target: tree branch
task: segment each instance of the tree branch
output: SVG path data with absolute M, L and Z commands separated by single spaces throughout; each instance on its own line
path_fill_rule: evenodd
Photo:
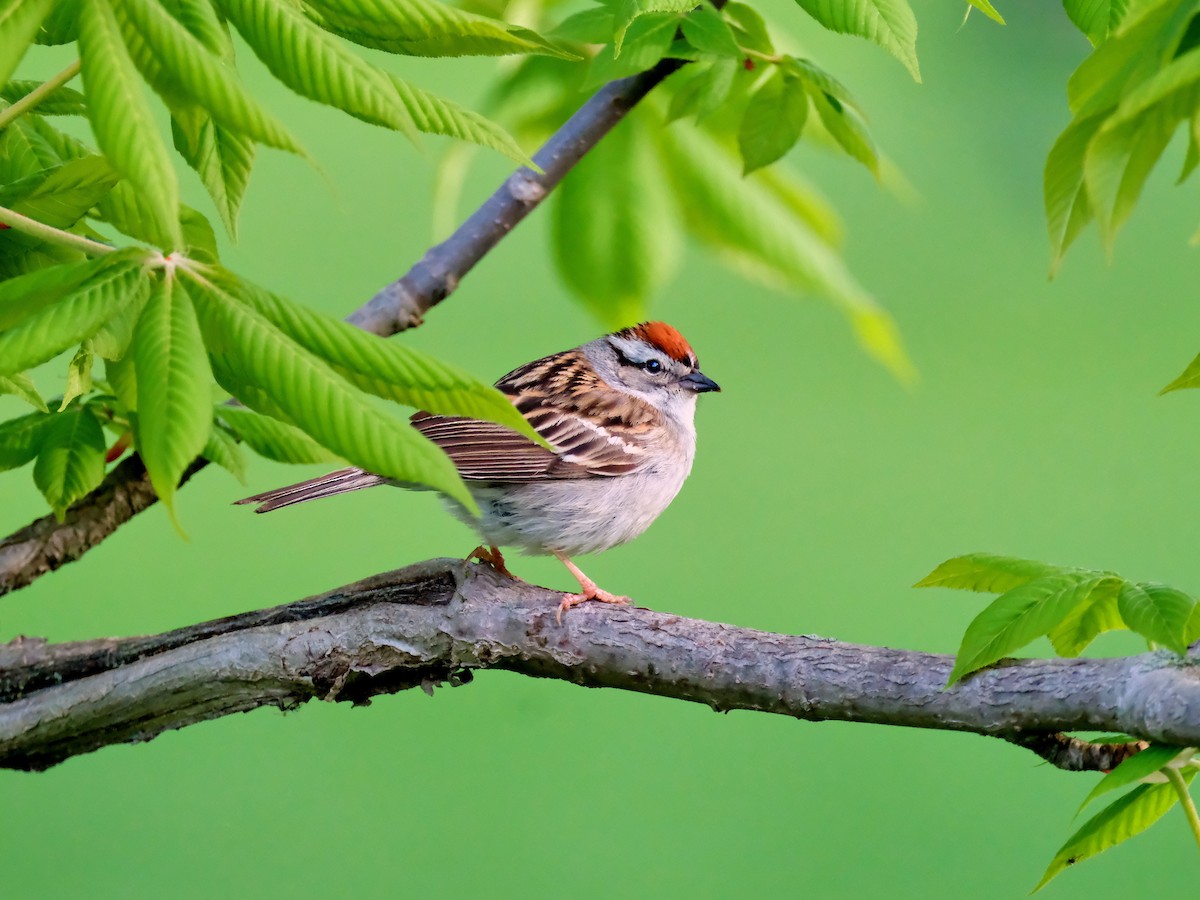
M 532 159 L 544 170 L 541 175 L 523 167 L 514 172 L 495 193 L 446 240 L 428 251 L 402 278 L 378 292 L 372 299 L 347 317 L 347 322 L 384 337 L 421 324 L 425 313 L 452 293 L 464 276 L 547 196 L 569 171 L 655 86 L 685 63 L 678 60 L 664 60 L 644 73 L 611 82 L 599 90 L 551 137 Z M 81 557 L 127 521 L 157 501 L 139 458 L 135 457 L 112 471 L 99 488 L 73 505 L 62 524 L 48 514 L 0 541 L 0 596 L 28 585 L 44 574 Z M 189 476 L 208 463 L 199 458 L 188 471 Z
M 744 709 L 788 715 L 809 721 L 838 720 L 980 733 L 1019 743 L 1060 765 L 1111 768 L 1113 757 L 1086 759 L 1082 743 L 1059 733 L 1077 730 L 1114 730 L 1181 746 L 1200 746 L 1200 666 L 1158 652 L 1127 658 L 1005 661 L 943 691 L 953 660 L 949 656 L 855 645 L 816 637 L 778 635 L 639 609 L 583 604 L 556 623 L 557 593 L 503 577 L 486 566 L 436 559 L 288 605 L 210 622 L 157 636 L 54 645 L 25 638 L 0 647 L 0 766 L 37 770 L 110 744 L 148 740 L 163 731 L 266 705 L 289 709 L 315 698 L 361 704 L 380 693 L 468 682 L 476 669 L 498 669 L 588 686 L 619 688 L 707 704 L 717 711 Z M 1140 746 L 1119 745 L 1126 756 Z

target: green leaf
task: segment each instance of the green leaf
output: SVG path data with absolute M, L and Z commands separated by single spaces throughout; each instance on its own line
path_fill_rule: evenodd
M 815 235 L 832 248 L 840 247 L 844 237 L 844 230 L 835 210 L 826 198 L 794 170 L 783 167 L 770 167 L 756 172 L 750 177 L 759 182 L 781 203 L 811 229 Z
M 214 422 L 211 428 L 208 440 L 200 453 L 204 458 L 228 470 L 242 483 L 246 483 L 246 459 L 242 448 L 231 434 Z M 333 456 L 322 449 L 329 456 Z
M 1093 800 L 1110 791 L 1128 786 L 1159 771 L 1173 761 L 1183 752 L 1184 748 L 1155 744 L 1125 759 L 1114 769 L 1107 773 L 1094 787 L 1079 807 L 1080 812 Z
M 1179 801 L 1174 787 L 1169 784 L 1141 784 L 1091 818 L 1061 847 L 1034 890 L 1039 890 L 1066 868 L 1119 844 L 1150 827 Z M 1195 769 L 1181 773 L 1186 782 L 1190 782 L 1195 776 Z
M 735 32 L 735 38 L 740 47 L 769 55 L 775 52 L 766 23 L 756 9 L 748 4 L 737 2 L 726 3 L 723 11 Z
M 58 412 L 65 411 L 72 401 L 90 391 L 92 386 L 92 370 L 94 358 L 93 350 L 91 341 L 84 341 L 79 349 L 69 363 L 67 381 L 62 400 Z
M 308 5 L 318 11 L 324 27 L 358 44 L 389 52 L 418 56 L 439 56 L 541 54 L 571 60 L 579 59 L 578 55 L 558 46 L 532 30 L 428 0 L 312 0 Z
M 44 268 L 18 277 L 0 281 L 0 332 L 10 328 L 29 316 L 53 302 L 63 297 L 95 274 L 109 267 L 113 263 L 105 257 L 92 260 Z
M 991 3 L 987 0 L 967 0 L 970 6 L 978 9 L 990 18 L 1002 25 L 1006 24 L 1004 19 Z
M 0 333 L 0 375 L 9 375 L 29 369 L 92 336 L 102 324 L 139 295 L 145 287 L 138 262 L 125 258 L 102 270 L 62 298 L 25 318 L 12 328 Z
M 1115 575 L 1096 575 L 1076 588 L 1081 598 L 1076 608 L 1047 634 L 1059 656 L 1069 657 L 1078 656 L 1100 633 L 1126 628 L 1117 608 L 1117 597 L 1125 581 Z
M 184 107 L 175 107 L 172 112 L 172 131 L 176 148 L 191 168 L 196 171 L 213 201 L 230 237 L 236 241 L 238 212 L 248 184 L 255 155 L 255 145 L 249 138 L 220 124 L 200 106 L 189 105 Z
M 55 228 L 66 229 L 72 227 L 114 187 L 120 177 L 102 156 L 94 155 L 70 160 L 54 167 L 43 170 L 14 183 L 0 187 L 0 205 L 7 206 L 22 214 Z
M 1094 46 L 1098 46 L 1117 28 L 1126 11 L 1129 0 L 1063 0 L 1063 5 L 1070 19 L 1088 38 Z
M 44 401 L 41 397 L 29 376 L 23 373 L 17 373 L 9 376 L 0 376 L 0 395 L 5 394 L 14 395 L 24 400 L 42 412 L 47 412 L 48 408 Z
M 1174 59 L 1123 97 L 1112 115 L 1110 127 L 1135 119 L 1156 105 L 1168 100 L 1181 91 L 1185 91 L 1186 103 L 1173 102 L 1167 105 L 1177 112 L 1176 121 L 1191 117 L 1195 109 L 1195 94 L 1186 90 L 1195 86 L 1200 79 L 1200 49 L 1196 49 Z
M 61 522 L 67 508 L 98 486 L 103 479 L 105 466 L 105 443 L 102 428 L 96 417 L 87 409 L 77 407 L 53 415 L 42 440 L 34 470 L 35 483 Z
M 689 232 L 739 271 L 774 288 L 813 291 L 831 302 L 847 316 L 862 347 L 903 381 L 911 379 L 914 373 L 891 318 L 849 274 L 840 258 L 787 203 L 780 200 L 757 179 L 742 179 L 739 165 L 719 145 L 682 121 L 660 132 L 663 161 Z
M 182 474 L 203 449 L 211 432 L 211 375 L 196 312 L 188 293 L 174 276 L 156 278 L 134 334 L 132 348 L 137 380 L 137 445 L 156 493 L 174 517 L 174 494 Z
M 672 97 L 667 118 L 668 122 L 694 115 L 699 120 L 714 111 L 729 97 L 739 65 L 735 60 L 719 59 L 707 65 L 700 63 L 685 67 L 679 77 L 683 79 Z
M 809 101 L 800 80 L 786 75 L 778 67 L 752 96 L 745 110 L 738 135 L 738 144 L 744 163 L 745 174 L 775 162 L 790 150 L 800 137 L 807 117 Z
M 554 203 L 550 237 L 559 276 L 606 326 L 626 326 L 642 318 L 651 296 L 666 284 L 678 264 L 682 242 L 679 223 L 666 188 L 667 178 L 655 156 L 642 119 L 634 116 L 619 125 L 564 178 Z
M 826 70 L 809 59 L 801 57 L 787 57 L 781 65 L 789 73 L 799 77 L 813 93 L 823 93 L 833 98 L 841 105 L 850 107 L 861 114 L 863 110 L 861 105 L 845 85 Z
M 156 245 L 167 251 L 182 249 L 183 239 L 179 224 L 179 195 L 178 183 L 169 153 L 157 130 L 152 111 L 133 63 L 121 38 L 118 24 L 108 0 L 90 0 L 81 4 L 79 45 L 84 83 L 91 121 L 98 143 L 115 169 L 127 179 L 144 204 L 149 220 L 146 224 L 154 236 Z
M 224 388 L 238 396 L 240 385 L 258 386 L 293 421 L 317 441 L 358 467 L 400 481 L 427 485 L 456 500 L 475 515 L 478 509 L 447 455 L 409 426 L 381 413 L 366 396 L 339 376 L 330 366 L 292 341 L 261 315 L 207 281 L 196 283 L 196 303 L 205 341 L 214 360 L 213 370 Z
M 1127 582 L 1123 585 L 1118 597 L 1118 609 L 1123 620 L 1130 629 L 1157 643 L 1167 647 L 1182 655 L 1186 653 L 1187 645 L 1185 638 L 1189 624 L 1189 620 L 1197 605 L 1196 600 L 1184 592 L 1162 585 L 1150 583 L 1135 584 Z
M 301 95 L 336 108 L 369 123 L 394 129 L 414 138 L 415 129 L 412 117 L 401 102 L 386 73 L 366 61 L 316 25 L 286 0 L 220 0 L 221 7 L 254 52 L 277 78 Z
M 682 21 L 681 27 L 685 38 L 697 51 L 740 60 L 743 55 L 731 28 L 720 12 L 704 1 L 694 9 Z
M 219 416 L 250 448 L 263 457 L 284 463 L 299 464 L 336 463 L 340 461 L 339 457 L 319 444 L 298 428 L 267 415 L 236 407 L 221 407 L 218 411 Z
M 612 38 L 615 29 L 613 9 L 603 6 L 597 6 L 588 8 L 569 16 L 547 33 L 548 37 L 558 40 L 565 40 L 593 44 L 605 44 Z
M 390 76 L 393 85 L 405 106 L 412 116 L 417 129 L 422 132 L 443 135 L 477 144 L 498 151 L 520 165 L 537 169 L 536 165 L 523 151 L 512 136 L 498 124 L 480 114 L 410 84 L 394 76 Z
M 1032 560 L 984 553 L 975 553 L 949 559 L 940 564 L 929 574 L 916 583 L 913 587 L 940 587 L 989 593 L 1003 593 L 1043 577 L 1056 575 L 1068 571 L 1062 567 Z
M 39 100 L 36 108 L 39 115 L 86 115 L 86 105 L 84 95 L 77 90 L 61 85 Z M 42 85 L 42 82 L 25 80 L 12 80 L 0 87 L 0 98 L 9 103 L 15 103 Z
M 798 5 L 824 26 L 832 31 L 859 36 L 878 44 L 899 59 L 917 82 L 921 81 L 916 52 L 917 23 L 914 15 L 906 0 L 797 0 Z
M 234 49 L 227 25 L 222 19 L 213 4 L 212 0 L 171 0 L 167 5 L 172 16 L 211 53 L 231 63 L 234 61 Z
M 123 0 L 120 9 L 123 33 L 135 61 L 153 83 L 162 78 L 171 86 L 167 102 L 175 101 L 180 93 L 199 106 L 226 129 L 267 145 L 304 155 L 303 149 L 278 118 L 259 102 L 242 83 L 231 63 L 216 55 L 163 8 L 161 4 L 152 0 Z M 138 42 L 144 43 L 144 49 L 134 50 Z
M 1080 589 L 1083 576 L 1079 574 L 1060 574 L 1046 576 L 1016 587 L 998 597 L 973 620 L 965 633 L 952 671 L 947 682 L 948 688 L 966 675 L 999 660 L 1048 632 L 1066 618 L 1081 602 Z
M 1099 114 L 1071 122 L 1056 140 L 1048 156 L 1044 171 L 1044 199 L 1051 246 L 1051 276 L 1055 274 L 1067 249 L 1093 216 L 1084 180 L 1084 160 L 1089 143 L 1103 124 L 1106 116 Z
M 59 0 L 50 13 L 43 21 L 36 40 L 38 44 L 51 46 L 72 43 L 78 39 L 78 0 Z
M 47 16 L 53 5 L 53 0 L 0 0 L 0 84 L 5 84 L 9 80 L 37 33 L 42 22 Z
M 679 16 L 674 13 L 658 12 L 643 15 L 634 20 L 627 30 L 619 57 L 612 44 L 604 46 L 592 59 L 584 87 L 589 88 L 644 71 L 654 66 L 669 52 L 679 21 Z
M 537 433 L 506 397 L 492 386 L 476 379 L 465 372 L 395 341 L 384 339 L 342 322 L 311 311 L 248 282 L 231 278 L 226 286 L 247 305 L 294 341 L 329 364 L 342 376 L 364 391 L 414 407 L 443 415 L 462 415 L 498 422 L 541 442 Z
M 48 427 L 56 417 L 44 412 L 36 412 L 0 423 L 0 472 L 20 467 L 35 458 L 45 437 Z
M 821 121 L 832 138 L 851 157 L 865 165 L 874 175 L 879 176 L 879 163 L 878 154 L 861 115 L 852 107 L 843 103 L 831 94 L 818 90 L 810 94 Z
M 675 13 L 674 19 L 678 22 L 680 18 L 679 14 L 686 12 L 696 6 L 696 0 L 617 0 L 614 6 L 614 18 L 613 47 L 616 55 L 620 55 L 623 43 L 629 28 L 639 18 L 650 13 Z

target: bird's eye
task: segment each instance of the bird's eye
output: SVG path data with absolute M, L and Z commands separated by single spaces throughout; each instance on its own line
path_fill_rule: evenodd
M 649 359 L 644 365 L 645 370 L 653 374 L 661 372 L 663 367 L 660 361 L 656 359 Z

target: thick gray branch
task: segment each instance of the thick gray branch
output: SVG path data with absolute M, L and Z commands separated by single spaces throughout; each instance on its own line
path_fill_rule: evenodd
M 778 635 L 650 611 L 589 603 L 568 612 L 560 626 L 554 618 L 559 594 L 502 577 L 485 566 L 440 559 L 345 587 L 320 597 L 155 636 L 55 645 L 23 638 L 0 648 L 0 766 L 38 770 L 110 744 L 146 740 L 166 730 L 266 705 L 292 708 L 312 698 L 362 703 L 378 693 L 468 681 L 476 669 L 499 669 L 595 687 L 613 687 L 703 703 L 717 710 L 748 709 L 812 720 L 828 719 L 973 732 L 1015 741 L 1053 759 L 1079 752 L 1079 743 L 1058 733 L 1076 730 L 1112 730 L 1179 745 L 1200 746 L 1200 667 L 1161 653 L 1127 658 L 1008 661 L 969 678 L 949 691 L 942 689 L 953 662 L 948 656 L 848 644 L 816 637 Z M 1094 761 L 1110 764 L 1121 757 L 1104 750 Z
M 497 191 L 445 241 L 430 250 L 404 275 L 346 318 L 349 322 L 383 337 L 421 324 L 425 313 L 455 290 L 463 277 L 550 193 L 568 172 L 599 141 L 655 86 L 684 63 L 665 59 L 649 71 L 607 84 L 585 103 L 533 157 L 545 173 L 539 175 L 524 167 L 512 174 Z M 0 541 L 0 595 L 25 587 L 44 574 L 79 558 L 135 515 L 158 501 L 137 456 L 114 469 L 100 487 L 69 509 L 64 523 L 46 515 Z M 208 464 L 202 458 L 191 467 L 188 476 Z

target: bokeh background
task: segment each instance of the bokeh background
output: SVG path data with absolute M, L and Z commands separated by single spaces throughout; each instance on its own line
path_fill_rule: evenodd
M 698 252 L 651 312 L 679 326 L 725 392 L 701 398 L 699 461 L 683 494 L 642 540 L 582 563 L 599 582 L 654 608 L 753 627 L 949 653 L 985 597 L 908 587 L 943 558 L 977 549 L 1108 569 L 1195 590 L 1200 395 L 1155 395 L 1200 349 L 1195 267 L 1196 187 L 1172 187 L 1183 144 L 1172 147 L 1108 263 L 1092 230 L 1051 283 L 1039 180 L 1047 148 L 1066 122 L 1065 79 L 1089 49 L 1057 5 L 1025 0 L 1000 3 L 1007 28 L 933 0 L 916 3 L 924 84 L 913 84 L 899 64 L 870 44 L 819 32 L 793 4 L 778 0 L 763 7 L 865 102 L 877 139 L 912 184 L 912 196 L 881 189 L 863 169 L 823 151 L 800 147 L 791 158 L 844 213 L 851 268 L 897 317 L 922 378 L 907 390 L 859 352 L 839 316 L 822 304 L 749 286 Z M 1072 813 L 1098 776 L 1063 774 L 1015 747 L 979 737 L 712 711 L 679 702 L 486 672 L 468 687 L 379 698 L 368 708 L 313 703 L 289 715 L 264 709 L 72 760 L 42 775 L 0 772 L 0 882 L 7 897 L 545 895 L 1003 897 L 1024 896 L 1073 826 Z M 378 489 L 261 518 L 228 504 L 249 490 L 210 468 L 178 500 L 190 541 L 182 542 L 156 507 L 79 562 L 0 602 L 0 639 L 24 633 L 62 640 L 153 632 L 301 597 L 420 559 L 466 553 L 474 540 L 429 497 Z M 344 314 L 408 267 L 427 247 L 436 140 L 418 155 L 398 135 L 360 125 L 286 93 L 242 53 L 257 90 L 299 133 L 326 173 L 277 152 L 261 155 L 229 266 L 329 313 Z M 542 211 L 521 226 L 418 331 L 397 338 L 494 378 L 525 360 L 588 340 L 601 330 L 554 277 Z M 1085 898 L 1195 890 L 1195 848 L 1177 809 L 1149 833 L 1060 877 L 1046 895 Z M 391 61 L 419 84 L 472 103 L 492 72 L 489 61 Z M 0 531 L 6 533 L 45 511 L 25 471 L 0 477 Z M 509 167 L 482 155 L 467 184 L 464 211 L 482 199 Z M 566 588 L 570 579 L 555 561 L 525 559 L 514 567 L 531 582 Z M 256 459 L 249 487 L 257 491 L 311 474 Z M 23 77 L 47 77 L 62 63 L 45 51 L 25 60 Z M 1096 652 L 1137 652 L 1136 641 L 1108 635 Z M 185 177 L 188 203 L 210 209 L 193 177 Z

